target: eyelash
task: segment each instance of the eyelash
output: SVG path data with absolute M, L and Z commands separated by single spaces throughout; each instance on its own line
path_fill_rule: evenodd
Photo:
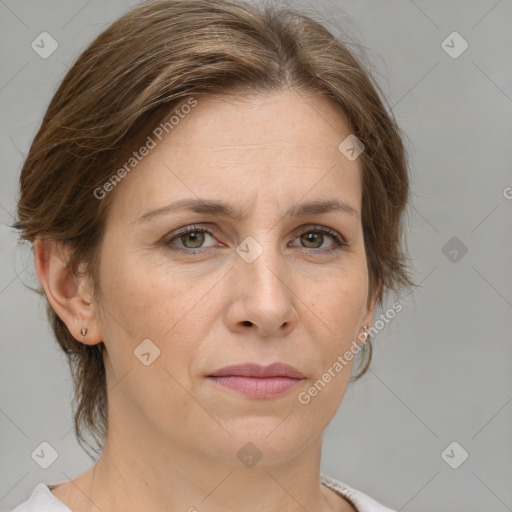
M 186 253 L 189 254 L 196 253 L 202 253 L 211 248 L 208 247 L 204 248 L 191 249 L 176 247 L 170 247 L 171 242 L 189 233 L 207 233 L 214 237 L 217 230 L 213 228 L 208 228 L 201 226 L 190 225 L 174 234 L 171 238 L 164 239 L 164 244 L 168 249 Z M 335 231 L 329 228 L 321 226 L 314 226 L 296 234 L 295 238 L 307 233 L 319 233 L 328 235 L 332 237 L 334 241 L 334 245 L 330 248 L 326 249 L 308 249 L 317 252 L 330 253 L 342 249 L 344 249 L 349 245 L 341 235 Z M 309 248 L 304 247 L 305 250 Z

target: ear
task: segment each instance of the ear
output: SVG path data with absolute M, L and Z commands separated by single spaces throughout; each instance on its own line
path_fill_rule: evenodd
M 359 332 L 356 339 L 358 344 L 361 345 L 365 343 L 368 337 L 368 331 L 366 331 L 367 334 L 365 335 L 365 326 L 368 330 L 373 325 L 377 303 L 377 298 L 379 294 L 379 290 L 375 290 L 373 294 L 368 297 L 366 310 L 362 318 Z
M 45 239 L 38 237 L 34 243 L 34 257 L 36 270 L 49 302 L 60 319 L 64 322 L 75 339 L 88 345 L 92 345 L 102 342 L 102 337 L 98 328 L 96 310 L 94 302 L 92 285 L 89 279 L 75 277 L 67 265 L 72 249 L 61 241 L 49 239 Z M 85 336 L 81 334 L 82 327 L 87 329 Z

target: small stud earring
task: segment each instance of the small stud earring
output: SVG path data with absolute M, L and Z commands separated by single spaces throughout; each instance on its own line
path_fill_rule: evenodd
M 81 335 L 84 336 L 85 336 L 87 332 L 87 328 L 82 328 L 81 331 Z

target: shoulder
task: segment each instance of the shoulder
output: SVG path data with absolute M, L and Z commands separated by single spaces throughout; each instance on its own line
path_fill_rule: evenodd
M 28 499 L 8 512 L 71 512 L 71 510 L 56 498 L 51 492 L 48 486 L 43 483 L 39 483 L 35 488 Z
M 320 482 L 350 501 L 354 507 L 359 512 L 396 512 L 389 508 L 386 507 L 362 492 L 355 489 L 340 481 L 321 473 L 320 476 Z
M 362 492 L 355 489 L 340 481 L 321 473 L 319 481 L 351 502 L 358 512 L 396 512 L 391 509 L 381 504 Z M 20 504 L 9 512 L 71 512 L 71 510 L 56 498 L 50 491 L 47 485 L 43 483 L 39 483 L 35 488 L 29 498 L 24 502 Z

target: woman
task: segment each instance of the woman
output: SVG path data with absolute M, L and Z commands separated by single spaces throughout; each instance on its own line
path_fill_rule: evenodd
M 36 270 L 48 302 L 48 313 L 57 340 L 69 359 L 76 391 L 75 429 L 79 442 L 87 444 L 83 433 L 91 433 L 101 454 L 94 466 L 71 481 L 50 485 L 41 483 L 15 511 L 227 510 L 264 511 L 390 511 L 366 494 L 320 473 L 322 433 L 338 409 L 349 382 L 365 374 L 372 348 L 368 339 L 375 311 L 388 292 L 411 286 L 400 234 L 409 190 L 406 157 L 398 126 L 380 98 L 377 86 L 355 57 L 321 25 L 297 11 L 218 0 L 159 0 L 140 4 L 99 35 L 68 72 L 49 107 L 21 171 L 17 226 L 23 239 L 33 242 Z M 355 360 L 361 355 L 358 374 L 351 378 Z

